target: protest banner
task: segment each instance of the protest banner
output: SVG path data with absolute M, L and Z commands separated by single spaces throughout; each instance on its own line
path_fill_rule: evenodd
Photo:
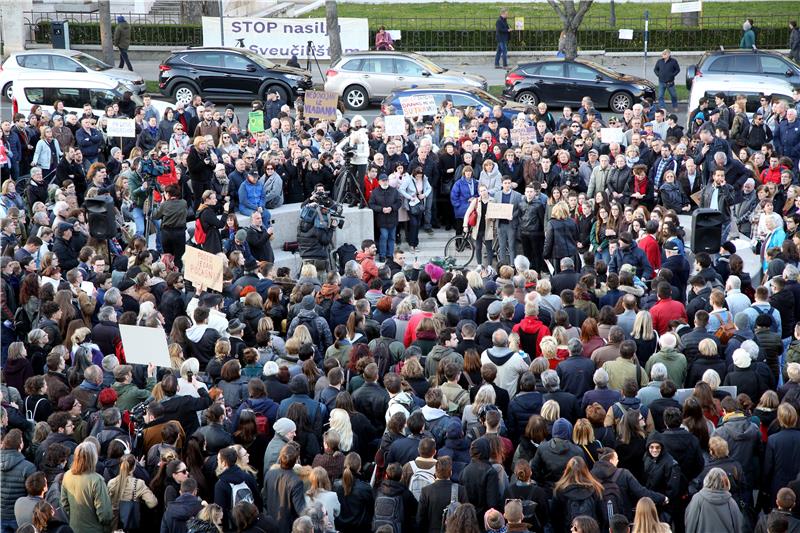
M 400 104 L 402 108 L 402 112 L 404 116 L 414 116 L 435 115 L 438 110 L 433 95 L 417 95 L 399 98 Z
M 268 60 L 288 59 L 295 55 L 300 59 L 314 57 L 320 60 L 330 59 L 329 41 L 326 20 L 322 18 L 296 19 L 286 18 L 226 17 L 221 20 L 219 17 L 202 17 L 203 46 L 237 46 L 247 49 Z M 369 30 L 367 18 L 339 18 L 342 53 L 369 50 Z M 220 24 L 222 24 L 223 44 L 220 34 Z M 309 53 L 308 42 L 311 42 L 311 53 Z
M 106 135 L 110 137 L 120 137 L 131 138 L 136 137 L 135 122 L 133 119 L 125 119 L 109 118 L 107 121 Z
M 536 128 L 532 126 L 523 128 L 516 128 L 511 130 L 510 135 L 511 141 L 513 145 L 521 145 L 528 142 L 536 143 Z
M 620 128 L 601 128 L 601 142 L 606 144 L 615 143 L 622 143 L 624 140 L 624 131 Z
M 457 117 L 453 116 L 446 116 L 443 121 L 444 125 L 444 137 L 449 137 L 458 138 L 459 134 L 459 121 Z
M 489 202 L 487 209 L 486 218 L 489 219 L 493 219 L 512 220 L 513 216 L 513 204 L 502 203 L 498 202 Z
M 171 363 L 168 348 L 166 333 L 162 327 L 153 328 L 149 327 L 119 324 L 120 334 L 127 364 L 136 364 L 149 365 L 151 362 L 160 367 L 171 367 Z
M 405 118 L 401 115 L 388 115 L 384 117 L 384 124 L 386 135 L 391 136 L 399 135 L 403 135 L 406 133 L 405 128 Z
M 304 113 L 307 118 L 314 118 L 322 120 L 336 120 L 337 116 L 336 112 L 337 110 L 338 94 L 333 92 L 308 90 L 304 96 Z
M 261 132 L 265 130 L 264 123 L 264 113 L 260 111 L 249 112 L 248 119 L 248 125 L 247 125 L 249 133 L 256 133 Z
M 202 289 L 212 289 L 221 292 L 223 288 L 223 274 L 224 262 L 222 257 L 193 247 L 187 247 L 182 259 L 183 261 L 185 270 L 184 277 L 195 285 L 198 291 Z

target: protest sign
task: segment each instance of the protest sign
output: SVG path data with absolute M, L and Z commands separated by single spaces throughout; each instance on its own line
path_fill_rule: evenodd
M 401 97 L 399 98 L 402 109 L 403 115 L 408 116 L 414 116 L 435 115 L 438 110 L 433 95 L 414 95 L 416 96 Z
M 260 111 L 249 112 L 248 119 L 248 132 L 253 133 L 261 132 L 265 130 L 264 125 L 264 113 Z
M 622 143 L 624 140 L 624 131 L 620 128 L 601 128 L 601 142 L 606 144 L 615 143 Z
M 384 117 L 384 123 L 385 131 L 388 136 L 403 135 L 406 133 L 405 128 L 405 118 L 401 115 L 388 115 Z
M 336 112 L 337 108 L 338 97 L 337 93 L 324 91 L 318 91 L 308 90 L 304 96 L 304 113 L 307 118 L 314 118 L 324 120 L 336 120 L 337 116 Z
M 299 19 L 283 18 L 255 18 L 226 17 L 221 20 L 219 17 L 202 17 L 203 46 L 239 46 L 269 60 L 288 59 L 295 55 L 300 59 L 315 57 L 320 60 L 330 59 L 329 41 L 326 20 L 322 18 Z M 367 18 L 339 18 L 342 52 L 346 53 L 369 49 L 369 30 Z M 222 24 L 223 44 L 220 34 L 220 24 Z M 309 53 L 309 41 L 311 45 L 311 53 Z
M 515 26 L 515 30 L 519 31 L 523 31 L 525 28 L 525 18 L 523 17 L 515 17 L 515 21 L 514 22 Z
M 495 219 L 512 220 L 513 216 L 513 204 L 509 204 L 497 202 L 489 202 L 487 209 L 486 218 L 489 219 Z
M 453 116 L 448 116 L 444 118 L 444 137 L 450 137 L 457 138 L 459 135 L 459 121 L 457 117 Z
M 195 285 L 198 290 L 207 288 L 221 292 L 223 287 L 223 258 L 217 255 L 209 253 L 193 247 L 187 247 L 182 259 L 184 264 L 185 270 L 184 277 Z
M 151 362 L 160 367 L 171 367 L 171 363 L 168 348 L 166 333 L 162 327 L 153 328 L 149 327 L 120 324 L 119 329 L 127 364 L 136 364 L 149 365 Z
M 510 137 L 513 145 L 521 145 L 527 142 L 536 142 L 536 128 L 532 126 L 528 126 L 530 127 L 512 129 L 510 133 Z
M 48 284 L 52 285 L 55 293 L 56 291 L 57 293 L 60 282 L 57 280 L 53 278 L 45 276 L 42 276 L 41 279 L 40 283 L 41 285 Z
M 122 137 L 129 138 L 136 137 L 135 122 L 133 119 L 123 119 L 109 118 L 107 121 L 106 135 L 110 137 Z
M 619 28 L 618 38 L 622 40 L 632 40 L 633 38 L 633 29 L 627 29 Z

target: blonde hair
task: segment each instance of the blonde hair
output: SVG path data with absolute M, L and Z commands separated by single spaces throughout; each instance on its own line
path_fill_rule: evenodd
M 636 339 L 650 340 L 654 338 L 655 334 L 653 327 L 652 318 L 648 311 L 640 310 L 636 316 L 631 336 Z
M 327 472 L 323 467 L 317 466 L 312 469 L 309 478 L 309 488 L 306 494 L 311 498 L 315 498 L 322 490 L 329 491 L 331 490 L 331 483 Z
M 466 277 L 469 287 L 474 288 L 483 289 L 483 280 L 479 272 L 472 270 L 466 273 Z
M 556 357 L 556 355 L 558 344 L 558 340 L 553 336 L 548 335 L 542 338 L 540 342 L 540 348 L 543 356 L 547 359 L 552 359 Z
M 291 340 L 297 339 L 300 343 L 300 345 L 305 344 L 313 344 L 313 339 L 306 325 L 301 324 L 295 327 Z
M 339 437 L 339 446 L 342 451 L 351 451 L 353 447 L 353 434 L 351 422 L 348 413 L 344 409 L 338 408 L 334 408 L 330 414 L 330 429 L 335 430 Z
M 653 500 L 648 497 L 642 497 L 636 505 L 632 533 L 669 533 L 671 530 L 667 524 L 660 522 L 658 512 Z
M 96 472 L 96 466 L 98 459 L 98 451 L 95 445 L 90 442 L 84 441 L 77 446 L 74 452 L 74 459 L 69 473 L 73 475 L 91 474 Z
M 216 504 L 208 504 L 199 511 L 197 518 L 215 525 L 219 529 L 220 533 L 222 531 L 221 524 L 223 517 L 223 512 L 222 507 Z
M 574 443 L 580 446 L 586 446 L 596 441 L 595 438 L 593 428 L 590 421 L 586 418 L 582 418 L 577 421 L 573 429 L 573 433 L 572 438 Z
M 551 213 L 551 218 L 559 220 L 563 220 L 569 217 L 569 207 L 567 203 L 562 201 L 560 201 L 553 206 Z
M 183 350 L 181 346 L 177 343 L 171 343 L 168 348 L 170 358 L 171 366 L 173 372 L 179 372 L 183 376 L 182 368 L 185 361 L 183 355 Z M 199 362 L 198 364 L 198 371 L 199 369 Z
M 196 375 L 199 371 L 200 366 L 199 361 L 197 358 L 192 357 L 192 358 L 187 359 L 181 364 L 180 369 L 180 376 L 185 379 L 188 377 L 188 373 L 191 372 Z
M 316 267 L 313 263 L 305 263 L 301 268 L 300 273 L 300 277 L 318 278 L 318 273 Z
M 480 387 L 477 392 L 471 408 L 473 414 L 477 416 L 479 410 L 482 406 L 494 404 L 496 400 L 496 393 L 492 385 L 487 384 Z
M 543 405 L 541 409 L 541 415 L 546 421 L 551 422 L 555 422 L 560 416 L 560 405 L 554 400 L 547 400 Z
M 715 341 L 709 338 L 707 338 L 700 341 L 698 348 L 701 355 L 709 357 L 713 356 L 717 354 L 717 345 Z

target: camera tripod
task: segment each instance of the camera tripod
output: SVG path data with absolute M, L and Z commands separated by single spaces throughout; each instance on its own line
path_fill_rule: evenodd
M 354 166 L 348 160 L 343 170 L 336 179 L 333 190 L 333 198 L 335 202 L 342 204 L 346 204 L 354 207 L 357 206 L 364 208 L 367 206 L 367 201 L 362 188 L 361 184 L 353 171 Z
M 314 44 L 312 39 L 307 42 L 307 63 L 306 70 L 311 71 L 311 60 L 313 56 L 313 58 L 321 77 L 324 82 L 325 79 L 325 75 L 322 70 L 317 56 L 314 49 Z

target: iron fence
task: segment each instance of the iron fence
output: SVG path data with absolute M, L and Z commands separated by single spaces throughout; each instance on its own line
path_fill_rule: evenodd
M 496 48 L 494 18 L 459 17 L 443 18 L 389 18 L 370 20 L 370 42 L 374 42 L 374 34 L 379 26 L 401 30 L 402 36 L 398 48 L 404 50 L 441 52 L 448 51 L 490 51 Z M 742 16 L 697 16 L 697 26 L 688 26 L 680 15 L 650 19 L 649 50 L 668 48 L 677 51 L 704 50 L 720 47 L 737 48 L 740 40 Z M 644 44 L 644 18 L 617 18 L 615 24 L 611 26 L 608 17 L 585 17 L 578 34 L 579 48 L 585 50 L 603 50 L 607 52 L 642 51 Z M 155 14 L 113 13 L 112 22 L 119 15 L 125 16 L 132 26 L 132 45 L 152 45 L 189 46 L 202 44 L 202 27 L 198 24 L 181 24 L 176 19 L 181 15 Z M 70 13 L 26 12 L 27 43 L 47 44 L 51 42 L 50 22 L 54 20 L 70 20 L 70 42 L 77 45 L 100 44 L 98 13 Z M 557 47 L 562 24 L 558 16 L 543 16 L 537 13 L 536 17 L 526 17 L 524 30 L 513 32 L 509 48 L 513 51 L 555 51 Z M 769 18 L 760 17 L 757 32 L 757 46 L 764 49 L 787 48 L 789 34 L 786 22 L 797 14 L 774 14 Z M 633 40 L 620 40 L 618 29 L 633 29 Z

